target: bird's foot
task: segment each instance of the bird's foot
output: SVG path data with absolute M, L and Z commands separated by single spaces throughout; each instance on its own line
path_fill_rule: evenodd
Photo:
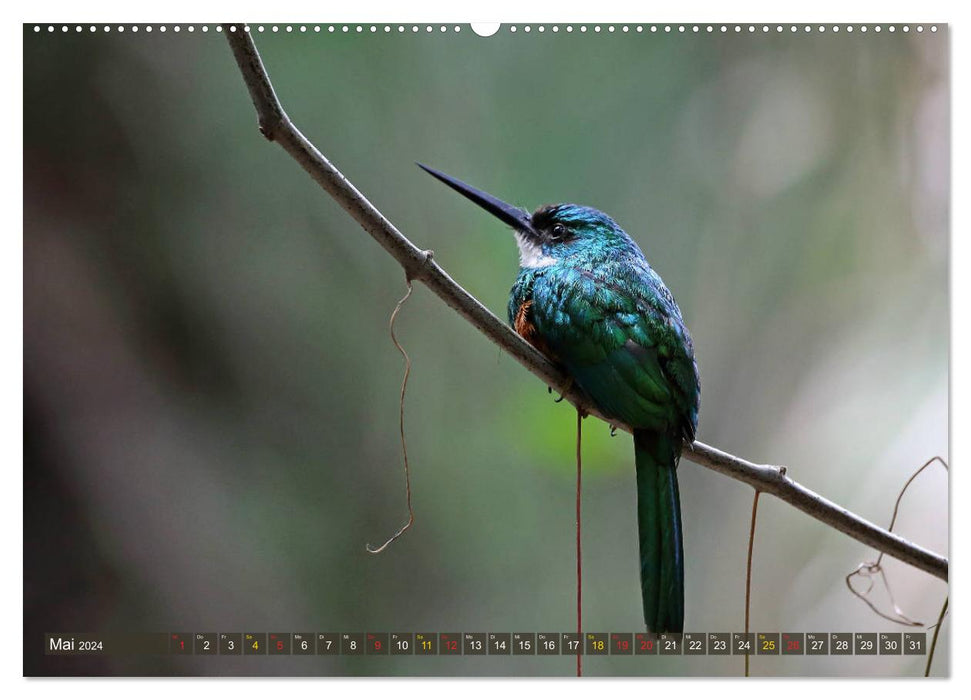
M 556 400 L 555 398 L 555 403 L 559 403 L 563 401 L 567 392 L 573 387 L 574 381 L 572 377 L 569 377 L 566 385 L 560 389 L 557 389 L 560 395 Z M 550 393 L 552 393 L 552 387 L 548 387 Z
M 608 427 L 610 427 L 610 437 L 615 437 L 618 429 L 618 426 L 612 424 Z

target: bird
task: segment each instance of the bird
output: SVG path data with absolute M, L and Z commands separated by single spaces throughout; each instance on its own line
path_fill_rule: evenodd
M 419 167 L 511 227 L 519 250 L 520 266 L 508 302 L 508 322 L 517 333 L 566 373 L 605 419 L 631 428 L 634 442 L 640 578 L 644 621 L 649 633 L 680 633 L 684 627 L 684 565 L 682 524 L 677 469 L 683 445 L 695 441 L 700 403 L 700 379 L 692 340 L 675 299 L 632 238 L 610 216 L 594 208 L 567 203 L 542 206 L 530 213 L 419 162 Z

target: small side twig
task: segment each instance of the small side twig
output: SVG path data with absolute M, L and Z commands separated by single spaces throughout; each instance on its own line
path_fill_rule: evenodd
M 933 635 L 931 644 L 925 669 L 925 677 L 929 677 L 931 667 L 941 627 L 948 608 L 948 598 L 946 598 L 938 618 Z
M 746 577 L 745 608 L 745 635 L 747 641 L 750 630 L 750 613 L 752 568 L 757 511 L 760 491 L 756 490 L 754 495 L 752 507 L 750 529 L 747 554 Z M 745 654 L 744 661 L 744 676 L 749 678 L 750 672 L 750 657 L 751 649 L 747 649 Z
M 581 449 L 582 421 L 584 417 L 583 413 L 578 409 L 576 428 L 576 536 L 577 596 L 577 629 L 578 639 L 582 639 L 582 562 L 581 539 L 581 503 L 582 483 L 581 474 L 582 470 Z M 582 676 L 582 654 L 576 654 L 576 670 L 578 678 Z

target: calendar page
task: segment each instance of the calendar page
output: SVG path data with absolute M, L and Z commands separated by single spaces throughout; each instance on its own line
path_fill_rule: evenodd
M 946 22 L 454 22 L 28 23 L 23 25 L 23 348 L 24 676 L 949 677 L 950 29 Z

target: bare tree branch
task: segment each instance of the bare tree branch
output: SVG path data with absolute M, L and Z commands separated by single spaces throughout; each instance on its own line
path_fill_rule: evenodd
M 561 391 L 566 399 L 582 411 L 616 425 L 602 416 L 578 388 L 574 387 L 564 374 L 452 279 L 432 258 L 432 253 L 418 248 L 408 239 L 344 177 L 292 123 L 275 94 L 259 54 L 245 24 L 223 24 L 224 30 L 257 112 L 260 130 L 267 139 L 279 143 L 332 198 L 354 219 L 404 268 L 408 279 L 420 281 L 480 331 L 548 385 Z M 786 475 L 786 468 L 755 464 L 697 441 L 684 447 L 683 454 L 696 463 L 749 485 L 759 491 L 771 494 L 824 523 L 863 543 L 941 579 L 948 581 L 948 559 L 877 526 L 795 482 Z

